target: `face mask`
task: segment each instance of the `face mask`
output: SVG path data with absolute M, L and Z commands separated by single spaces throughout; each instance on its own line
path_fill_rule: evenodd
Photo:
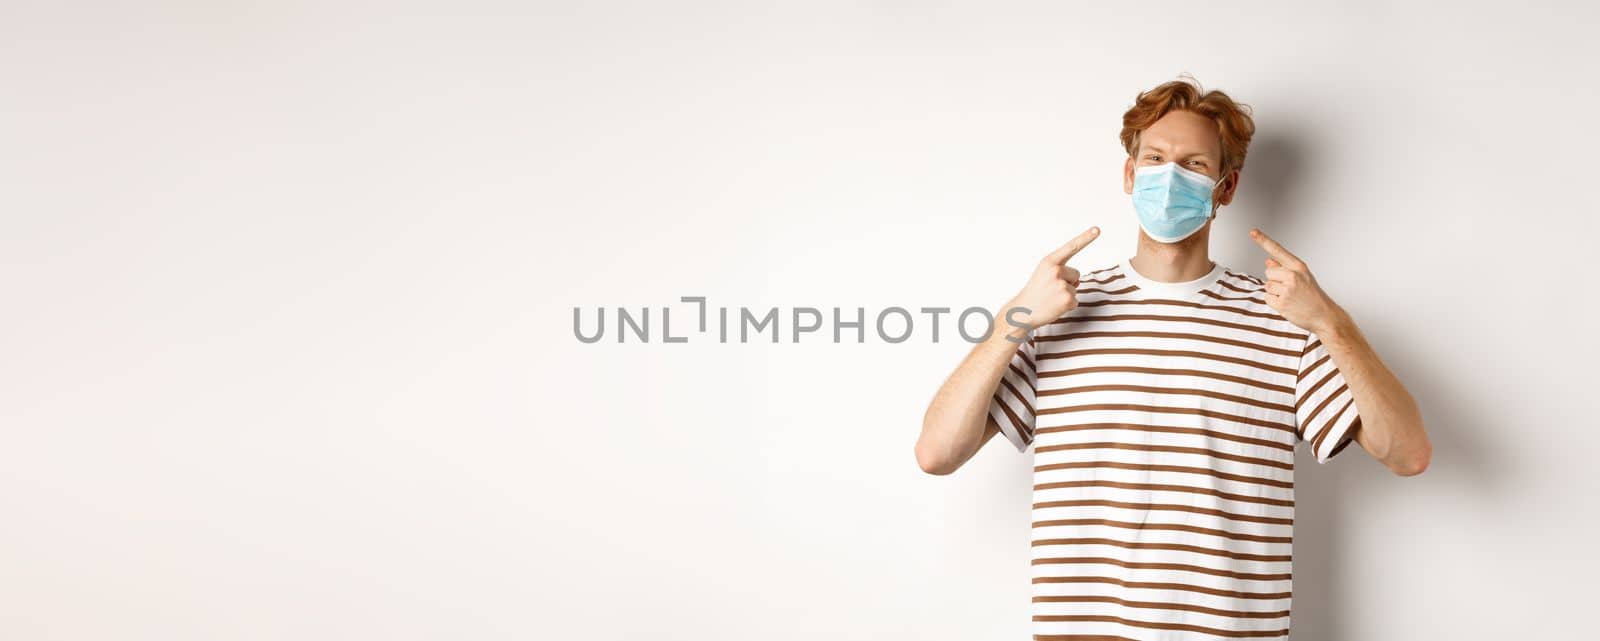
M 1135 171 L 1132 199 L 1141 226 L 1147 235 L 1158 242 L 1173 243 L 1188 237 L 1203 227 L 1213 212 L 1211 196 L 1217 181 L 1204 174 L 1179 167 L 1176 163 L 1171 162 L 1160 165 L 1139 167 Z

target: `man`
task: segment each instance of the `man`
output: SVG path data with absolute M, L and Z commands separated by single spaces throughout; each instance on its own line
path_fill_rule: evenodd
M 1322 464 L 1354 442 L 1401 477 L 1419 474 L 1429 465 L 1431 446 L 1415 401 L 1363 338 L 1352 318 L 1321 289 L 1304 261 L 1256 229 L 1249 235 L 1266 253 L 1263 279 L 1212 262 L 1207 251 L 1216 210 L 1234 199 L 1254 125 L 1247 110 L 1220 91 L 1203 92 L 1196 84 L 1176 80 L 1142 93 L 1125 116 L 1120 140 L 1128 153 L 1122 180 L 1141 230 L 1135 256 L 1084 273 L 1067 263 L 1100 232 L 1095 226 L 1044 257 L 1021 291 L 996 314 L 998 331 L 974 348 L 939 390 L 927 410 L 915 453 L 923 471 L 949 475 L 999 432 L 1022 452 L 1031 444 L 1035 451 L 1032 553 L 1035 640 L 1287 638 L 1290 618 L 1294 448 L 1304 441 Z

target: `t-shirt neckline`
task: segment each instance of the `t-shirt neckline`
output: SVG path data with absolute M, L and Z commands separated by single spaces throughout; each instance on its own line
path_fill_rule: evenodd
M 1216 284 L 1222 277 L 1226 269 L 1221 263 L 1213 260 L 1213 267 L 1208 273 L 1196 279 L 1182 282 L 1162 282 L 1152 280 L 1140 274 L 1133 266 L 1130 257 L 1122 260 L 1118 266 L 1128 280 L 1138 288 L 1133 295 L 1144 297 L 1170 298 L 1185 299 L 1193 297 Z

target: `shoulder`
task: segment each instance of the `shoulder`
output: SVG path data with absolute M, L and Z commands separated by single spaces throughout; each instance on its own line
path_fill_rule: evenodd
M 1080 269 L 1076 294 L 1078 298 L 1078 306 L 1067 312 L 1062 317 L 1035 330 L 1035 338 L 1060 335 L 1066 333 L 1070 322 L 1084 315 L 1087 306 L 1113 299 L 1127 292 L 1128 288 L 1122 287 L 1126 282 L 1117 263 L 1098 265 L 1091 269 Z
M 1093 281 L 1094 282 L 1107 282 L 1108 279 L 1115 278 L 1120 276 L 1119 264 L 1114 264 L 1104 265 L 1094 269 L 1080 272 L 1080 283 Z
M 1240 270 L 1225 267 L 1214 290 L 1207 292 L 1213 303 L 1239 309 L 1254 318 L 1256 323 L 1284 337 L 1292 336 L 1304 340 L 1310 333 L 1294 325 L 1266 302 L 1266 290 L 1264 278 Z
M 1224 267 L 1220 280 L 1222 285 L 1226 288 L 1245 293 L 1260 292 L 1264 291 L 1264 280 L 1258 277 L 1236 269 Z
M 1128 292 L 1131 285 L 1118 262 L 1080 273 L 1079 282 L 1077 286 L 1077 292 L 1080 296 L 1101 297 L 1110 297 Z

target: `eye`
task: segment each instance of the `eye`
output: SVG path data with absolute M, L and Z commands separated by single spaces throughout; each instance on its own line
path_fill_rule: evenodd
M 1153 161 L 1160 161 L 1160 156 L 1157 154 L 1150 154 L 1145 156 L 1145 159 Z
M 1194 166 L 1201 166 L 1201 167 L 1205 166 L 1205 162 L 1198 160 L 1192 160 L 1188 163 Z

